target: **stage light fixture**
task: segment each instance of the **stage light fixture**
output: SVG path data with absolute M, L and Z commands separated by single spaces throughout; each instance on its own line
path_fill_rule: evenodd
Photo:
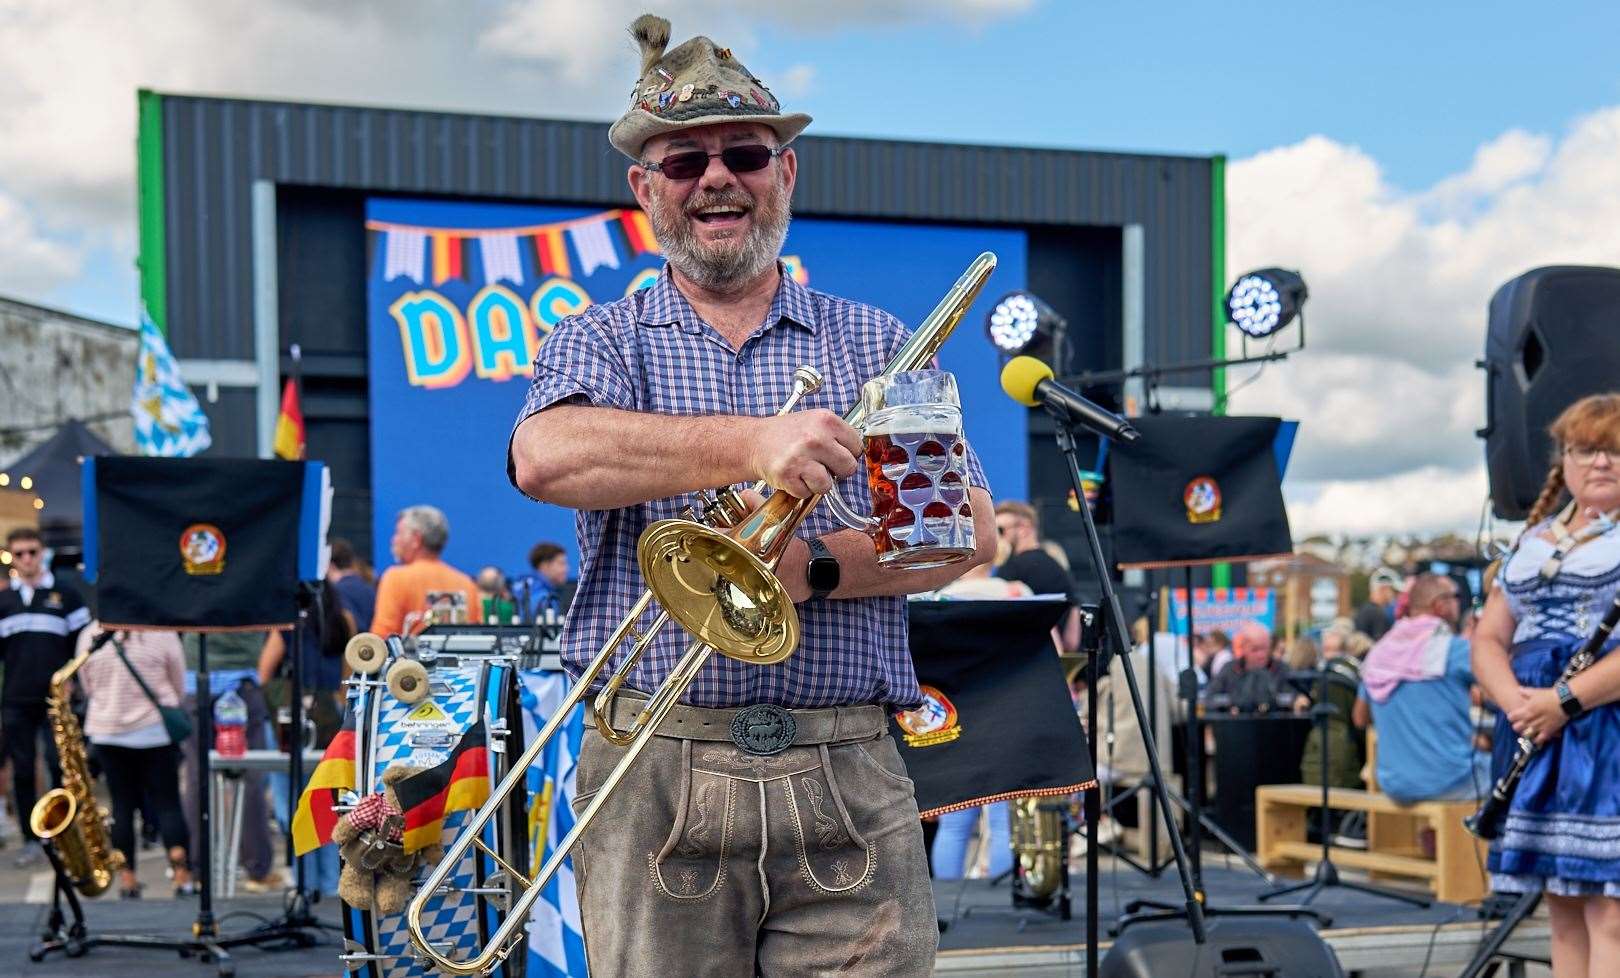
M 1066 320 L 1033 293 L 1015 290 L 998 301 L 986 318 L 986 332 L 993 345 L 1006 357 L 1021 355 L 1040 355 L 1037 351 L 1049 353 L 1051 345 L 1066 328 Z
M 1248 337 L 1258 339 L 1266 337 L 1289 325 L 1300 312 L 1308 294 L 1304 279 L 1294 271 L 1272 267 L 1248 272 L 1238 278 L 1227 294 L 1226 307 L 1229 321 Z

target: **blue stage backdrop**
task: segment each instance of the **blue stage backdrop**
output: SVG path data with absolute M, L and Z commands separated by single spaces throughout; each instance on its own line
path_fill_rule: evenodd
M 470 573 L 491 562 L 513 574 L 527 573 L 526 554 L 535 542 L 548 539 L 565 545 L 578 567 L 572 510 L 530 502 L 508 484 L 504 468 L 507 442 L 528 381 L 534 353 L 558 320 L 593 303 L 611 301 L 653 281 L 663 262 L 642 213 L 630 211 L 377 198 L 368 202 L 369 371 L 375 560 L 379 569 L 393 563 L 387 548 L 397 511 L 427 502 L 445 510 L 452 528 L 446 559 Z M 968 436 L 981 455 L 997 498 L 1023 498 L 1028 490 L 1024 410 L 999 390 L 999 360 L 983 329 L 984 315 L 1000 295 L 1025 285 L 1025 235 L 1014 230 L 795 219 L 783 250 L 791 272 L 808 286 L 879 305 L 915 327 L 972 259 L 984 249 L 997 253 L 1000 267 L 941 354 L 942 366 L 958 375 Z

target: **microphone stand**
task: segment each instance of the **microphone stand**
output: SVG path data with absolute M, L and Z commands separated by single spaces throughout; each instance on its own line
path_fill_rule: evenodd
M 1071 417 L 1067 411 L 1048 403 L 1047 410 L 1055 422 L 1055 438 L 1065 458 L 1082 517 L 1090 561 L 1101 588 L 1105 631 L 1116 643 L 1113 651 L 1121 656 L 1124 675 L 1145 746 L 1153 784 L 1152 790 L 1160 815 L 1170 829 L 1168 834 L 1185 901 L 1183 909 L 1175 915 L 1186 917 L 1195 943 L 1205 944 L 1207 937 L 1200 894 L 1195 892 L 1188 869 L 1187 855 L 1178 832 L 1174 830 L 1174 816 L 1167 793 L 1156 746 L 1131 658 L 1125 644 L 1129 631 L 1101 547 L 1100 539 L 1085 496 Z M 1088 949 L 1088 960 L 1095 959 L 1096 948 L 1094 943 Z M 1087 830 L 1095 838 L 1095 823 Z

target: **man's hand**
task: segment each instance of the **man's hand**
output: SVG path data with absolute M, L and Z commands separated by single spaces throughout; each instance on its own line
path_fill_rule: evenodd
M 793 412 L 760 420 L 750 456 L 751 466 L 757 475 L 773 487 L 801 498 L 832 491 L 837 480 L 857 473 L 863 446 L 861 434 L 831 411 L 817 409 Z

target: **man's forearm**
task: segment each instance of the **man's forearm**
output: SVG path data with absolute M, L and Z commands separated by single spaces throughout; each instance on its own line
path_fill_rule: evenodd
M 840 585 L 829 597 L 839 599 L 919 593 L 935 590 L 956 579 L 973 567 L 993 560 L 995 549 L 994 505 L 988 493 L 979 489 L 970 489 L 970 498 L 974 514 L 975 554 L 967 560 L 941 567 L 922 570 L 899 570 L 879 565 L 872 538 L 859 530 L 840 530 L 820 538 L 840 563 Z M 806 577 L 809 546 L 799 539 L 790 547 L 778 568 L 778 574 L 794 600 L 804 600 L 810 593 Z
M 512 447 L 519 486 L 536 499 L 572 508 L 590 510 L 614 509 L 696 490 L 751 481 L 748 426 L 757 419 L 733 416 L 676 416 L 561 404 L 531 416 L 518 428 Z

